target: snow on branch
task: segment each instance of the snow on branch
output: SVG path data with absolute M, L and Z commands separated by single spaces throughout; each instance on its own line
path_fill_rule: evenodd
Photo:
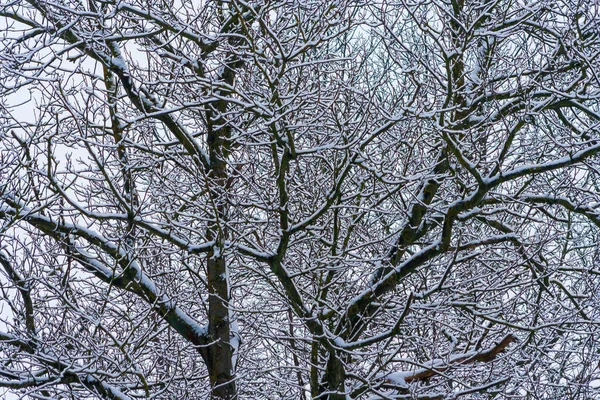
M 514 335 L 508 334 L 499 342 L 493 346 L 485 350 L 455 355 L 446 360 L 433 360 L 427 363 L 427 366 L 413 371 L 405 371 L 392 373 L 385 376 L 385 381 L 403 387 L 410 383 L 415 382 L 423 381 L 440 374 L 453 367 L 471 364 L 477 362 L 492 362 L 500 353 L 504 352 L 509 345 L 518 340 Z

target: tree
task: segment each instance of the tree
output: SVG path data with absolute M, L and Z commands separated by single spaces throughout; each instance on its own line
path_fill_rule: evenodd
M 457 0 L 391 1 L 266 1 L 13 0 L 0 5 L 3 28 L 0 81 L 2 89 L 0 189 L 2 304 L 0 385 L 25 398 L 294 399 L 590 398 L 597 396 L 600 376 L 598 243 L 600 222 L 599 120 L 600 18 L 597 4 L 584 1 Z

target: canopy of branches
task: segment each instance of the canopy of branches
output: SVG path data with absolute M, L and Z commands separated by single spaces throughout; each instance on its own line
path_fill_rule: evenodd
M 600 229 L 600 12 L 597 2 L 582 0 L 334 0 L 3 0 L 0 9 L 0 383 L 9 398 L 44 399 L 485 399 L 588 399 L 600 397 Z

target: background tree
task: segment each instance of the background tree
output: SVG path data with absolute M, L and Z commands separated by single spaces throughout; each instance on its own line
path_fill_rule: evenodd
M 346 1 L 75 1 L 15 0 L 0 5 L 3 27 L 0 80 L 2 89 L 0 188 L 2 323 L 0 327 L 0 385 L 23 398 L 300 399 L 588 398 L 599 395 L 598 298 L 599 169 L 600 23 L 598 6 L 586 1 Z

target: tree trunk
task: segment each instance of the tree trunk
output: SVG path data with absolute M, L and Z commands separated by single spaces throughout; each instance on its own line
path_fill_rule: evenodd
M 329 393 L 322 398 L 329 400 L 346 400 L 345 389 L 345 373 L 344 366 L 339 357 L 334 351 L 330 351 L 329 359 L 326 368 L 326 372 L 323 380 L 325 384 L 320 393 Z
M 222 254 L 216 254 L 212 251 L 209 255 L 207 266 L 208 272 L 209 300 L 209 336 L 214 342 L 208 348 L 209 359 L 208 368 L 210 381 L 212 388 L 212 396 L 217 399 L 234 399 L 236 394 L 236 386 L 233 379 L 234 375 L 232 359 L 233 349 L 230 343 L 230 325 L 228 305 L 229 295 L 225 259 Z
M 230 343 L 231 336 L 229 306 L 230 297 L 228 275 L 224 250 L 224 243 L 226 235 L 227 205 L 226 187 L 227 183 L 227 168 L 225 160 L 227 130 L 223 128 L 215 129 L 209 124 L 208 142 L 210 151 L 211 170 L 209 174 L 212 201 L 215 209 L 215 221 L 207 228 L 207 238 L 215 242 L 207 258 L 207 279 L 209 295 L 209 322 L 208 331 L 211 342 L 208 351 L 209 362 L 207 363 L 213 398 L 227 400 L 234 399 L 236 395 L 236 387 L 234 379 L 234 369 L 232 359 L 234 349 Z

